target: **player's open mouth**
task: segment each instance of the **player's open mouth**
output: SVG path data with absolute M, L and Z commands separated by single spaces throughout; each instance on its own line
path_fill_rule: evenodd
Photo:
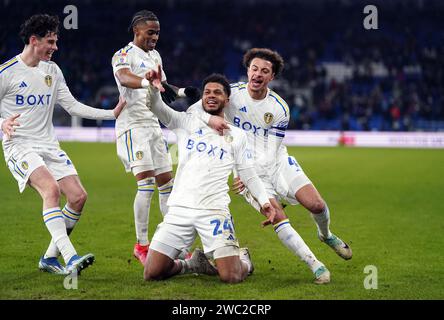
M 218 104 L 216 100 L 210 99 L 211 100 L 207 100 L 207 105 L 212 106 L 217 106 Z
M 251 81 L 253 85 L 258 86 L 260 86 L 263 82 L 262 80 L 252 79 L 252 81 Z

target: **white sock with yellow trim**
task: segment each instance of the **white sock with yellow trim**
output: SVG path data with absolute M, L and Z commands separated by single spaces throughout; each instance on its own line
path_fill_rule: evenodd
M 59 207 L 55 207 L 43 210 L 43 219 L 47 228 L 50 233 L 55 244 L 61 253 L 66 264 L 76 252 L 68 236 L 65 223 L 63 214 Z
M 65 222 L 68 237 L 71 233 L 76 224 L 80 218 L 81 214 L 81 212 L 77 212 L 69 207 L 68 204 L 65 204 L 64 209 L 63 207 L 62 212 Z M 57 257 L 59 256 L 60 252 L 57 247 L 53 240 L 51 238 L 51 241 L 45 253 L 44 258 Z
M 309 267 L 314 273 L 320 266 L 324 266 L 321 262 L 317 260 L 315 256 L 300 236 L 296 231 L 290 224 L 288 219 L 286 219 L 274 225 L 274 229 L 282 243 L 291 251 L 296 255 L 309 266 Z
M 167 202 L 169 198 L 171 192 L 173 188 L 174 179 L 171 179 L 171 180 L 163 185 L 158 187 L 159 195 L 159 204 L 162 215 L 165 216 L 168 210 Z
M 149 244 L 148 237 L 148 230 L 149 216 L 151 201 L 154 192 L 155 182 L 155 177 L 150 177 L 137 182 L 138 190 L 134 202 L 134 214 L 136 234 L 137 242 L 141 245 L 145 246 Z

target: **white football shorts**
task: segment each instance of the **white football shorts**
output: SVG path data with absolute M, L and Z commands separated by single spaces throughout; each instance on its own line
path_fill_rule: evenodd
M 172 160 L 168 149 L 168 145 L 166 140 L 163 136 L 162 130 L 160 128 L 148 127 L 141 127 L 128 130 L 118 138 L 116 142 L 117 148 L 117 153 L 125 168 L 126 172 L 131 172 L 135 175 L 141 172 L 155 170 L 155 177 L 159 174 L 172 171 Z
M 312 183 L 296 160 L 293 156 L 289 156 L 287 152 L 284 152 L 279 152 L 276 171 L 273 173 L 273 177 L 261 175 L 259 171 L 258 174 L 263 183 L 269 197 L 270 198 L 275 198 L 279 201 L 285 201 L 292 205 L 295 205 L 299 203 L 295 196 L 296 192 L 304 186 Z M 246 201 L 258 211 L 260 212 L 260 206 L 256 199 L 251 194 L 247 189 L 242 194 L 242 195 Z M 272 178 L 275 181 L 271 181 Z
M 288 202 L 293 205 L 298 204 L 298 202 L 295 197 L 296 192 L 304 186 L 312 183 L 308 177 L 307 177 L 302 168 L 297 161 L 293 156 L 289 156 L 287 152 L 280 152 L 277 173 L 277 179 L 275 189 L 280 199 Z
M 39 167 L 46 166 L 56 181 L 71 175 L 78 175 L 77 171 L 67 154 L 63 150 L 56 148 L 33 147 L 16 144 L 11 144 L 3 148 L 6 163 L 13 176 L 18 183 L 20 193 L 23 192 L 33 171 Z
M 193 209 L 182 207 L 169 207 L 168 213 L 164 218 L 163 222 L 158 225 L 151 242 L 150 248 L 170 257 L 171 259 L 175 259 L 177 254 L 181 251 L 190 249 L 198 234 L 201 240 L 205 254 L 216 259 L 228 256 L 239 255 L 239 245 L 235 233 L 233 219 L 229 212 L 222 210 L 209 210 Z M 165 245 L 177 249 L 173 252 L 165 249 Z M 226 252 L 222 255 L 213 255 L 215 250 L 218 252 Z M 231 247 L 228 254 L 227 250 L 218 250 L 227 247 Z

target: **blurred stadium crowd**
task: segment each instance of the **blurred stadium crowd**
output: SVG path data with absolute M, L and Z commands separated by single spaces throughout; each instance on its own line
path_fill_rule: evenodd
M 153 10 L 160 20 L 161 33 L 157 48 L 161 54 L 169 82 L 181 86 L 198 85 L 205 76 L 213 72 L 223 72 L 232 82 L 245 80 L 245 70 L 241 63 L 243 53 L 250 47 L 269 47 L 280 52 L 287 63 L 282 76 L 273 83 L 273 87 L 287 102 L 291 110 L 290 129 L 319 130 L 444 131 L 444 11 L 444 2 L 436 0 L 371 1 L 378 9 L 379 30 L 364 30 L 363 25 L 365 1 L 325 0 L 321 1 L 285 0 L 264 1 L 260 0 L 237 1 L 227 0 L 153 0 L 99 1 L 83 0 L 66 2 L 53 0 L 29 1 L 0 0 L 0 60 L 5 61 L 23 49 L 18 34 L 20 24 L 32 14 L 45 12 L 59 15 L 63 23 L 63 8 L 69 4 L 77 6 L 79 17 L 79 30 L 61 29 L 59 47 L 54 59 L 60 66 L 75 97 L 92 106 L 108 108 L 113 104 L 117 91 L 110 63 L 113 53 L 133 39 L 127 30 L 132 14 L 141 9 Z M 69 125 L 71 120 L 58 110 L 55 124 Z M 83 120 L 83 125 L 97 125 L 93 122 Z M 177 108 L 185 108 L 185 103 L 178 102 Z

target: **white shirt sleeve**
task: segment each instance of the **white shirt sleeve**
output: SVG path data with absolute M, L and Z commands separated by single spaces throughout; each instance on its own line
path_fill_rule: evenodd
M 6 93 L 7 87 L 6 82 L 3 76 L 0 75 L 0 133 L 2 132 L 1 127 L 3 123 L 6 119 L 2 118 L 1 101 Z
M 67 86 L 61 70 L 58 67 L 59 86 L 57 90 L 57 98 L 56 102 L 61 106 L 72 116 L 79 116 L 85 118 L 99 120 L 111 120 L 115 119 L 113 110 L 106 110 L 94 108 L 81 103 L 76 100 L 72 95 L 68 87 Z
M 248 142 L 245 133 L 242 133 L 239 143 L 235 149 L 235 168 L 239 176 L 239 177 L 251 193 L 253 197 L 257 200 L 262 207 L 266 203 L 270 203 L 264 186 L 262 182 L 255 171 L 254 166 L 252 152 L 248 146 Z
M 162 69 L 162 80 L 160 81 L 165 82 L 167 81 L 167 79 L 166 74 L 164 69 L 162 59 L 159 53 L 156 50 L 159 60 L 159 64 L 161 65 Z
M 113 74 L 115 74 L 118 70 L 122 69 L 127 68 L 131 69 L 131 65 L 130 58 L 129 54 L 123 51 L 124 50 L 119 50 L 121 51 L 116 52 L 113 57 L 112 60 Z
M 0 101 L 1 101 L 6 93 L 7 89 L 7 85 L 6 80 L 4 76 L 0 74 Z
M 147 90 L 148 98 L 147 96 L 147 101 L 150 101 L 150 109 L 157 117 L 161 123 L 171 130 L 178 128 L 185 128 L 186 124 L 187 113 L 183 112 L 179 112 L 174 110 L 167 105 L 162 101 L 160 93 L 157 89 L 150 86 Z
M 277 168 L 276 163 L 278 158 L 277 154 L 279 149 L 282 144 L 289 121 L 289 115 L 285 112 L 280 112 L 274 120 L 272 125 L 268 132 L 268 138 L 266 151 L 264 154 L 264 158 L 262 162 L 270 169 L 270 176 L 274 176 L 275 172 L 273 171 Z

